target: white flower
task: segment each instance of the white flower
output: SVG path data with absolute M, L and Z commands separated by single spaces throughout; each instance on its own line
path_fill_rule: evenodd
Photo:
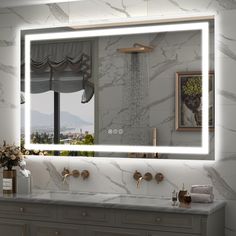
M 14 155 L 12 155 L 10 156 L 11 160 L 15 160 L 16 158 L 16 156 Z

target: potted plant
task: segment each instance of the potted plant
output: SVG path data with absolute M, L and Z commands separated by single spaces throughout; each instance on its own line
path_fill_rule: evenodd
M 13 145 L 7 145 L 5 141 L 2 147 L 0 147 L 0 167 L 3 167 L 3 193 L 11 194 L 12 193 L 16 193 L 16 171 L 14 168 L 15 166 L 19 166 L 22 161 L 24 157 L 22 153 L 21 152 L 20 147 Z

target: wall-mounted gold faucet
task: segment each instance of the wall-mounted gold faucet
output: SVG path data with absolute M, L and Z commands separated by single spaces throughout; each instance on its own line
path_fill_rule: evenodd
M 70 169 L 64 168 L 62 172 L 63 184 L 65 182 L 67 177 L 72 176 L 76 178 L 80 176 L 80 172 L 78 170 L 74 170 L 71 172 L 68 170 Z
M 136 170 L 133 175 L 133 177 L 137 182 L 141 176 L 142 178 L 142 174 Z
M 80 176 L 80 172 L 78 170 L 74 170 L 71 172 L 68 170 L 70 169 L 64 168 L 61 174 L 62 174 L 63 182 L 63 183 L 65 182 L 67 177 L 72 176 L 76 178 L 78 178 Z M 83 170 L 81 174 L 81 175 L 83 179 L 84 180 L 90 176 L 88 175 L 90 175 L 88 170 Z
M 139 188 L 141 184 L 141 182 L 142 180 L 151 181 L 153 177 L 151 173 L 149 172 L 145 173 L 143 177 L 142 175 L 137 182 L 137 188 Z
M 61 174 L 62 174 L 62 178 L 63 182 L 64 183 L 66 179 L 70 174 L 70 173 L 69 169 L 65 168 L 64 168 Z
M 137 188 L 139 188 L 141 184 L 142 180 L 151 181 L 153 178 L 152 174 L 150 172 L 146 172 L 143 177 L 142 174 L 138 171 L 136 170 L 133 175 L 133 177 L 137 182 Z M 164 175 L 161 173 L 157 173 L 155 176 L 155 178 L 158 184 L 164 179 Z
M 137 188 L 139 188 L 141 184 L 142 180 L 151 181 L 153 178 L 152 174 L 149 172 L 145 173 L 143 177 L 142 174 L 136 170 L 133 176 L 134 178 L 137 182 Z

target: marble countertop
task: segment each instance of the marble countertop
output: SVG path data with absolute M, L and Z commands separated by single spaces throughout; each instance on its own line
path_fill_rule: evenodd
M 76 206 L 98 207 L 105 208 L 109 208 L 126 209 L 154 211 L 162 212 L 177 213 L 183 213 L 205 215 L 209 215 L 226 205 L 225 201 L 221 201 L 217 200 L 210 204 L 204 203 L 191 203 L 191 208 L 184 208 L 177 206 L 172 206 L 170 199 L 166 198 L 156 198 L 151 196 L 133 195 L 127 195 L 103 193 L 89 193 L 83 192 L 79 193 L 73 192 L 35 192 L 31 194 L 23 195 L 17 194 L 12 196 L 8 195 L 0 195 L 0 202 L 6 201 L 11 202 L 37 203 Z

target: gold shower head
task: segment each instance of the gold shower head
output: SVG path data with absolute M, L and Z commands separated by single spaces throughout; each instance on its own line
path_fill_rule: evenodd
M 143 53 L 152 52 L 154 48 L 150 46 L 143 45 L 138 43 L 136 43 L 132 46 L 134 47 L 126 48 L 121 48 L 117 49 L 118 52 L 125 53 Z

